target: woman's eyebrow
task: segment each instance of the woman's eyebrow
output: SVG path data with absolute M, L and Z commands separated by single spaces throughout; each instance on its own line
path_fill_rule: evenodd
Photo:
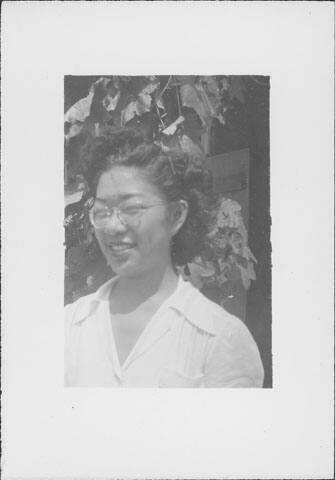
M 115 200 L 123 201 L 135 198 L 138 198 L 143 199 L 143 195 L 138 193 L 133 193 L 135 194 L 127 194 L 115 196 L 107 197 L 109 198 L 104 198 L 96 197 L 95 200 L 102 203 L 106 204 L 108 202 Z

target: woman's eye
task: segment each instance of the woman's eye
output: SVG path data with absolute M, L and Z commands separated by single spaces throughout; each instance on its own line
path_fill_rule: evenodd
M 144 209 L 144 207 L 142 206 L 131 206 L 122 209 L 122 212 L 127 215 L 136 215 L 141 213 Z
M 103 210 L 99 211 L 95 211 L 94 213 L 94 217 L 97 219 L 103 219 L 109 216 L 110 216 L 110 212 L 107 210 Z

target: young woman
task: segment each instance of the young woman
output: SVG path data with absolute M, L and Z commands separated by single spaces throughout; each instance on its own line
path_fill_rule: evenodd
M 144 144 L 139 134 L 129 128 L 97 138 L 93 144 L 88 178 L 94 201 L 89 214 L 98 243 L 108 263 L 116 275 L 93 294 L 81 298 L 66 308 L 66 326 L 65 381 L 69 387 L 261 387 L 263 382 L 263 368 L 257 346 L 246 326 L 239 320 L 208 299 L 177 274 L 176 267 L 189 261 L 201 251 L 206 228 L 201 202 L 201 192 L 206 184 L 206 175 L 201 169 L 192 167 L 186 155 L 179 152 L 166 152 L 154 144 Z

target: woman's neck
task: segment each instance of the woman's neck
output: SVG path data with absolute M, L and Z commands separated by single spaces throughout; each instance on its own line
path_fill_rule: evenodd
M 177 286 L 178 282 L 178 276 L 170 263 L 164 267 L 157 268 L 153 271 L 143 272 L 143 274 L 137 277 L 120 277 L 112 292 L 111 303 L 111 308 L 115 311 L 122 312 L 131 311 L 137 308 L 146 302 L 161 303 L 173 293 Z

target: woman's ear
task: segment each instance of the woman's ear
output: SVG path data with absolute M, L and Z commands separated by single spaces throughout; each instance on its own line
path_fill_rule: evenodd
M 188 203 L 184 200 L 179 200 L 176 205 L 173 212 L 173 217 L 172 234 L 175 235 L 180 229 L 184 224 L 188 215 L 189 207 Z

